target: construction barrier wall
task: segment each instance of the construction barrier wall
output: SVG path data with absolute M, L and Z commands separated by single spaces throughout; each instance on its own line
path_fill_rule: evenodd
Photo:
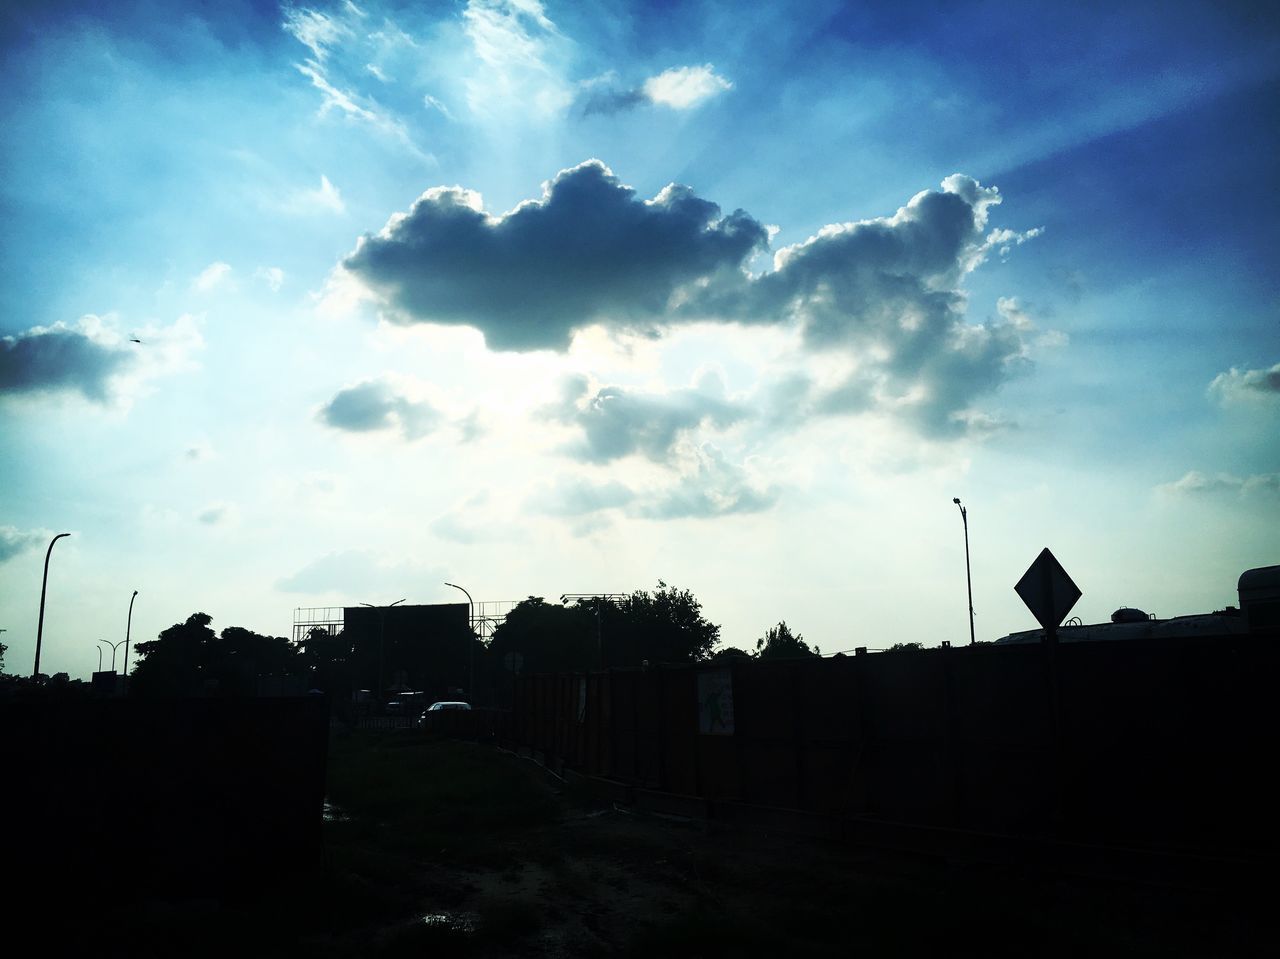
M 770 662 L 741 659 L 723 663 L 519 677 L 511 716 L 499 736 L 540 753 L 549 763 L 602 779 L 690 797 L 902 822 L 1140 845 L 1254 852 L 1276 849 L 1271 814 L 1278 796 L 1270 768 L 1280 726 L 1275 701 L 1277 646 L 1263 637 L 1230 637 L 943 648 Z

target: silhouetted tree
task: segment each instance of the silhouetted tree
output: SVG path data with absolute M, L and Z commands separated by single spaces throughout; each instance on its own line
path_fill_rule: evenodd
M 567 607 L 548 603 L 542 598 L 530 596 L 515 606 L 494 630 L 488 649 L 488 656 L 494 676 L 511 671 L 505 666 L 507 654 L 518 653 L 523 661 L 522 672 L 555 672 L 593 669 L 596 664 L 596 624 L 594 610 L 581 604 Z
M 701 605 L 690 590 L 681 590 L 660 580 L 654 592 L 637 590 L 615 605 L 604 607 L 602 625 L 604 660 L 607 666 L 637 666 L 647 661 L 653 664 L 706 661 L 719 638 L 720 627 L 703 617 Z
M 4 670 L 4 655 L 8 647 L 4 643 L 0 642 L 0 674 L 3 674 Z
M 886 651 L 918 651 L 924 648 L 922 643 L 918 642 L 899 642 L 892 645 Z
M 317 626 L 310 630 L 300 644 L 299 652 L 302 664 L 308 669 L 311 685 L 344 699 L 348 696 L 352 687 L 352 644 L 342 631 L 331 633 L 325 628 Z
M 799 633 L 793 633 L 784 621 L 780 621 L 775 627 L 768 629 L 763 637 L 756 641 L 756 657 L 763 660 L 797 658 L 820 655 L 820 651 L 815 646 L 812 650 Z
M 710 657 L 710 660 L 714 662 L 729 662 L 735 659 L 751 659 L 751 653 L 738 647 L 730 646 L 726 646 L 716 650 Z
M 233 695 L 253 695 L 257 690 L 258 678 L 304 675 L 307 666 L 286 638 L 266 636 L 241 627 L 226 627 L 218 637 L 211 627 L 212 618 L 204 613 L 195 613 L 183 623 L 173 625 L 160 633 L 157 640 L 137 643 L 138 661 L 132 672 L 132 686 L 137 694 L 147 696 L 184 696 L 209 691 Z

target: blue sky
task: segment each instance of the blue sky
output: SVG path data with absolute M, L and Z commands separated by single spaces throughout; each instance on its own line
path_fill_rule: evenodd
M 447 579 L 486 599 L 651 587 L 660 578 L 694 590 L 729 644 L 747 646 L 781 618 L 827 650 L 966 637 L 963 540 L 953 495 L 969 505 L 978 636 L 992 639 L 1031 622 L 1011 588 L 1043 545 L 1052 548 L 1085 593 L 1076 612 L 1094 622 L 1126 603 L 1168 616 L 1227 605 L 1242 569 L 1275 563 L 1280 514 L 1280 204 L 1273 184 L 1280 127 L 1280 18 L 1263 4 L 1090 4 L 1015 11 L 1002 3 L 576 4 L 475 0 L 416 4 L 46 4 L 2 14 L 0 320 L 0 623 L 10 671 L 30 669 L 44 544 L 64 530 L 51 569 L 43 669 L 84 675 L 96 665 L 95 640 L 121 638 L 130 592 L 139 589 L 133 635 L 146 638 L 199 608 L 226 624 L 286 634 L 294 606 L 451 599 Z

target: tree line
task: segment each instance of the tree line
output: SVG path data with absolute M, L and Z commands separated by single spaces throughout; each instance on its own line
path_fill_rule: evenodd
M 499 699 L 517 672 L 563 672 L 730 660 L 735 658 L 771 660 L 821 655 L 783 621 L 767 629 L 751 651 L 720 644 L 720 626 L 709 621 L 694 593 L 659 581 L 657 587 L 606 599 L 582 598 L 558 604 L 532 595 L 516 605 L 494 631 L 487 645 L 462 637 L 474 645 L 469 659 L 453 653 L 438 665 L 453 686 L 468 685 L 473 675 L 476 687 Z M 143 696 L 253 695 L 262 690 L 266 678 L 347 698 L 368 672 L 370 651 L 354 649 L 356 636 L 314 628 L 298 643 L 233 625 L 216 632 L 210 615 L 200 611 L 162 631 L 154 640 L 137 642 L 130 682 L 132 694 Z M 448 636 L 441 644 L 451 648 Z

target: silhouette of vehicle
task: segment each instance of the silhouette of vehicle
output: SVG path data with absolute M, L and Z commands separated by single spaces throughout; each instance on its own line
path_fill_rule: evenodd
M 469 703 L 458 701 L 443 701 L 433 703 L 427 710 L 423 711 L 418 720 L 418 725 L 423 726 L 427 724 L 432 714 L 436 714 L 449 711 L 470 711 L 471 707 Z

